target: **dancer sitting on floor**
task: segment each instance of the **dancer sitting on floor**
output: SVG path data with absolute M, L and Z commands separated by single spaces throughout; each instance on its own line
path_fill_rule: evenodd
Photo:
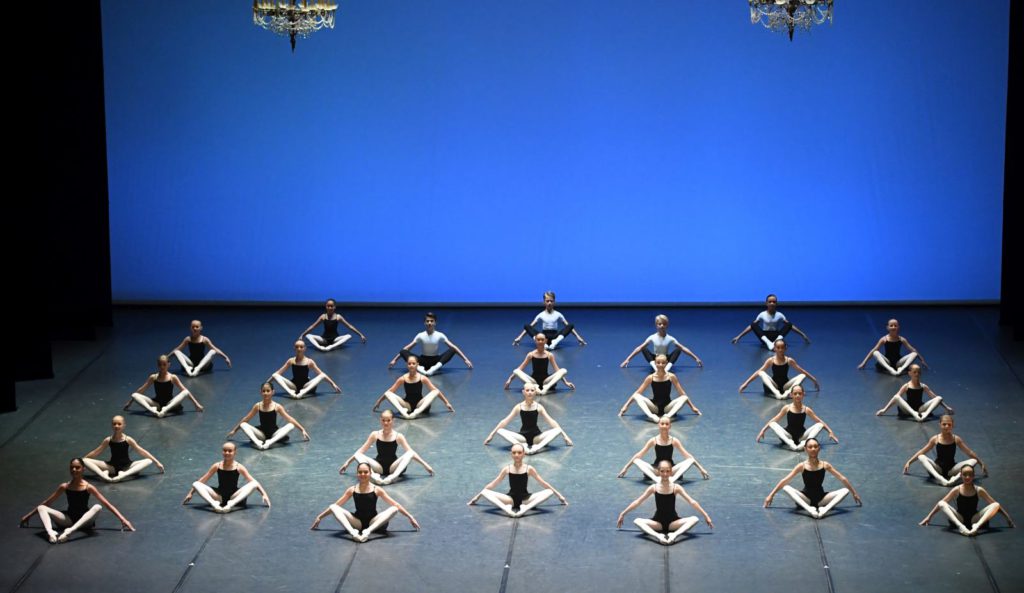
M 124 433 L 125 421 L 123 416 L 117 415 L 112 418 L 112 435 L 104 438 L 102 442 L 93 450 L 86 454 L 83 460 L 84 466 L 106 482 L 117 482 L 137 474 L 150 465 L 154 463 L 162 474 L 165 470 L 164 466 L 155 456 L 139 445 L 137 441 Z M 110 461 L 103 461 L 95 458 L 109 447 L 111 454 Z M 133 449 L 145 459 L 132 461 L 129 456 L 129 448 Z
M 415 461 L 424 467 L 430 475 L 434 476 L 434 470 L 409 444 L 403 434 L 393 430 L 394 416 L 390 410 L 385 410 L 380 417 L 381 430 L 371 432 L 364 444 L 339 468 L 339 473 L 344 473 L 351 462 L 356 461 L 361 464 L 368 464 L 371 469 L 370 479 L 377 484 L 387 485 L 398 479 L 405 471 L 411 461 Z M 377 453 L 376 458 L 370 458 L 366 454 L 370 447 L 375 445 Z M 405 450 L 401 457 L 397 453 L 399 445 Z
M 420 526 L 414 517 L 400 504 L 387 494 L 383 488 L 370 483 L 372 470 L 369 463 L 362 462 L 357 465 L 357 484 L 346 489 L 342 496 L 318 515 L 312 525 L 311 530 L 317 529 L 321 520 L 332 514 L 357 543 L 365 543 L 373 533 L 386 531 L 388 523 L 397 512 L 403 514 L 415 529 L 419 530 Z M 377 499 L 382 499 L 391 506 L 383 511 L 377 512 Z M 355 512 L 351 512 L 342 507 L 350 498 L 354 500 Z
M 680 440 L 670 434 L 671 424 L 671 417 L 664 416 L 658 421 L 659 433 L 647 441 L 642 449 L 633 456 L 618 474 L 619 479 L 624 477 L 631 466 L 636 466 L 648 478 L 654 481 L 659 481 L 660 472 L 656 468 L 663 462 L 669 463 L 671 469 L 670 478 L 673 482 L 681 478 L 690 467 L 696 466 L 704 480 L 709 479 L 710 475 L 697 459 L 684 448 Z M 643 458 L 652 447 L 655 452 L 655 459 L 653 464 L 646 462 Z M 673 461 L 673 449 L 678 450 L 682 457 L 682 461 L 675 465 Z
M 332 386 L 336 393 L 341 393 L 341 388 L 324 372 L 318 367 L 314 360 L 305 355 L 306 347 L 304 342 L 297 340 L 294 344 L 295 356 L 290 358 L 272 375 L 272 379 L 278 383 L 291 398 L 300 399 L 316 391 L 316 386 L 322 381 L 326 381 Z M 283 375 L 290 367 L 292 371 L 292 379 L 288 379 Z M 311 369 L 316 375 L 310 378 Z
M 202 335 L 202 323 L 198 320 L 192 320 L 190 326 L 190 335 L 185 337 L 180 344 L 171 351 L 180 363 L 185 374 L 190 377 L 195 377 L 203 372 L 208 372 L 212 370 L 212 361 L 215 354 L 222 357 L 230 369 L 232 364 L 228 355 L 216 347 L 208 337 Z M 188 347 L 188 355 L 184 354 L 183 349 Z
M 575 390 L 575 385 L 566 379 L 567 369 L 558 367 L 554 353 L 545 349 L 547 339 L 544 334 L 538 334 L 534 337 L 535 349 L 527 353 L 522 363 L 510 375 L 504 385 L 504 389 L 509 389 L 513 378 L 518 378 L 524 383 L 535 383 L 538 387 L 538 395 L 545 395 L 556 386 L 560 379 L 571 390 Z M 528 364 L 532 364 L 531 374 L 527 375 L 523 370 Z M 553 370 L 553 374 L 548 374 L 549 363 Z
M 797 505 L 805 510 L 815 519 L 821 519 L 848 494 L 852 495 L 858 507 L 863 503 L 852 485 L 833 465 L 819 459 L 820 443 L 814 438 L 806 440 L 805 449 L 808 459 L 799 464 L 773 488 L 764 501 L 764 507 L 768 508 L 777 492 L 782 489 L 790 496 Z M 843 488 L 828 492 L 822 488 L 826 470 L 843 484 Z M 802 475 L 804 486 L 803 490 L 797 490 L 788 484 L 798 475 Z
M 339 335 L 338 330 L 339 321 L 351 331 L 359 335 L 362 343 L 366 343 L 366 336 L 342 316 L 336 312 L 336 300 L 328 299 L 325 304 L 325 313 L 321 314 L 314 323 L 305 330 L 299 337 L 300 342 L 305 336 L 317 349 L 326 352 L 331 351 L 341 346 L 351 339 L 351 334 Z M 322 322 L 324 328 L 322 336 L 310 333 Z
M 793 451 L 802 451 L 808 440 L 816 437 L 822 429 L 827 431 L 831 440 L 835 443 L 839 442 L 831 428 L 809 407 L 803 404 L 805 393 L 802 385 L 795 385 L 791 391 L 792 403 L 785 404 L 774 417 L 769 420 L 757 436 L 756 441 L 761 442 L 769 428 L 776 434 L 783 444 Z M 816 423 L 805 429 L 805 421 L 808 416 Z M 786 427 L 781 426 L 778 421 L 786 416 Z
M 535 401 L 538 389 L 536 384 L 531 382 L 524 385 L 522 392 L 524 401 L 515 405 L 507 416 L 501 420 L 484 441 L 484 445 L 488 444 L 496 434 L 501 436 L 510 443 L 514 445 L 522 445 L 525 454 L 533 454 L 541 450 L 557 437 L 562 436 L 566 446 L 573 446 L 572 442 L 568 435 L 555 420 L 551 417 L 543 406 Z M 518 415 L 521 422 L 521 427 L 518 433 L 504 428 Z M 544 431 L 539 430 L 538 417 L 542 417 L 550 428 Z
M 235 425 L 227 435 L 229 439 L 240 429 L 243 431 L 257 449 L 266 450 L 278 442 L 287 442 L 290 438 L 288 432 L 297 427 L 301 432 L 304 440 L 309 441 L 310 437 L 307 431 L 295 418 L 288 414 L 282 405 L 273 401 L 273 386 L 269 383 L 262 383 L 261 388 L 261 401 L 254 404 L 247 414 Z M 248 422 L 258 414 L 259 418 L 259 426 L 254 426 Z M 287 422 L 284 426 L 277 426 L 277 419 L 279 415 Z
M 669 318 L 662 314 L 655 317 L 656 332 L 645 339 L 645 341 L 635 348 L 619 366 L 626 368 L 633 357 L 640 353 L 653 369 L 656 370 L 655 360 L 657 355 L 666 355 L 668 362 L 664 370 L 670 370 L 677 361 L 680 354 L 684 353 L 694 360 L 699 368 L 703 366 L 701 359 L 684 345 L 666 332 L 669 325 Z M 674 346 L 672 352 L 668 351 Z
M 180 403 L 186 398 L 190 399 L 197 411 L 202 412 L 204 408 L 182 383 L 177 376 L 169 372 L 169 358 L 165 355 L 160 355 L 157 362 L 158 372 L 149 376 L 144 384 L 133 392 L 123 409 L 128 410 L 135 401 L 160 419 L 171 413 L 182 413 Z M 152 385 L 156 394 L 152 399 L 143 393 Z M 175 387 L 181 391 L 174 395 Z
M 385 399 L 394 406 L 404 419 L 415 419 L 425 413 L 429 413 L 431 404 L 435 398 L 439 398 L 451 413 L 455 411 L 450 402 L 438 388 L 434 386 L 430 379 L 418 372 L 419 358 L 413 355 L 406 360 L 407 372 L 398 378 L 390 388 L 382 394 L 374 404 L 374 413 Z M 400 385 L 402 386 L 405 398 L 400 397 L 397 393 Z M 423 394 L 424 387 L 428 388 L 427 393 Z
M 389 369 L 393 368 L 399 358 L 406 360 L 414 354 L 410 350 L 418 343 L 421 348 L 421 353 L 418 357 L 419 363 L 418 372 L 427 376 L 431 376 L 438 371 L 457 354 L 464 362 L 469 369 L 473 368 L 472 363 L 459 347 L 449 340 L 445 334 L 435 330 L 437 318 L 433 312 L 427 312 L 424 321 L 426 330 L 417 334 L 412 341 L 403 348 L 388 364 Z M 439 354 L 439 349 L 442 344 L 446 346 L 445 352 Z
M 923 422 L 929 418 L 936 407 L 942 405 L 950 416 L 954 412 L 953 408 L 946 404 L 943 398 L 934 393 L 928 386 L 920 382 L 921 369 L 919 365 L 914 364 L 909 367 L 908 373 L 910 380 L 902 386 L 883 408 L 876 412 L 877 417 L 883 415 L 896 404 L 899 418 L 911 418 L 918 422 Z M 928 402 L 923 401 L 923 394 L 927 394 L 929 398 Z
M 780 338 L 775 341 L 774 354 L 765 361 L 763 365 L 748 378 L 739 388 L 740 394 L 758 376 L 762 381 L 764 394 L 778 399 L 786 399 L 790 397 L 791 391 L 795 386 L 800 384 L 806 378 L 810 378 L 819 392 L 820 385 L 817 379 L 808 371 L 802 368 L 793 358 L 786 356 L 787 344 Z M 791 379 L 788 375 L 790 368 L 800 373 Z M 766 372 L 771 368 L 771 376 Z
M 520 517 L 553 495 L 564 505 L 568 505 L 566 498 L 552 486 L 542 478 L 535 468 L 524 463 L 523 459 L 526 454 L 524 444 L 514 444 L 511 450 L 512 463 L 502 468 L 496 478 L 487 485 L 466 504 L 475 505 L 481 495 L 512 518 Z M 531 494 L 528 490 L 528 480 L 530 476 L 542 485 L 544 489 Z M 509 483 L 509 490 L 507 494 L 500 493 L 493 489 L 507 476 Z
M 255 490 L 259 491 L 265 505 L 269 508 L 271 504 L 268 494 L 258 481 L 254 478 L 242 464 L 235 461 L 236 451 L 236 445 L 231 442 L 227 442 L 222 445 L 222 460 L 213 464 L 205 474 L 193 483 L 182 504 L 187 504 L 192 498 L 194 493 L 198 493 L 212 508 L 215 512 L 226 513 L 238 508 L 245 508 L 247 504 L 246 498 Z M 216 473 L 218 480 L 218 484 L 215 489 L 207 484 L 208 480 Z M 238 486 L 240 476 L 246 479 L 247 483 L 243 486 Z
M 870 358 L 874 357 L 876 361 L 875 366 L 878 371 L 888 373 L 894 376 L 900 376 L 916 360 L 926 367 L 927 365 L 920 353 L 910 344 L 908 340 L 899 334 L 899 322 L 895 319 L 890 319 L 887 323 L 888 333 L 880 338 L 876 344 L 868 353 L 857 368 L 862 370 Z M 908 354 L 902 356 L 901 347 L 906 347 Z
M 119 519 L 124 530 L 135 531 L 130 521 L 92 485 L 83 479 L 85 466 L 81 458 L 73 458 L 70 463 L 71 480 L 60 484 L 55 491 L 35 508 L 20 519 L 21 527 L 26 527 L 32 515 L 38 514 L 46 532 L 50 543 L 65 542 L 74 531 L 94 528 L 94 517 L 105 507 Z M 65 511 L 59 511 L 48 506 L 59 498 L 62 493 L 66 496 L 68 506 Z M 90 495 L 95 496 L 99 504 L 88 505 Z M 54 525 L 65 529 L 60 534 L 54 529 Z
M 796 326 L 789 322 L 783 314 L 777 311 L 778 297 L 774 294 L 769 294 L 766 298 L 766 310 L 760 313 L 751 324 L 731 340 L 733 344 L 737 343 L 743 336 L 752 331 L 765 345 L 768 350 L 773 350 L 775 341 L 786 336 L 792 330 L 803 338 L 806 343 L 810 343 L 809 337 Z
M 949 487 L 956 483 L 961 478 L 961 469 L 968 466 L 980 466 L 985 476 L 989 476 L 986 464 L 968 446 L 961 438 L 953 433 L 954 421 L 951 415 L 943 415 L 940 419 L 940 433 L 930 438 L 924 447 L 911 456 L 905 464 L 903 470 L 903 474 L 908 474 L 910 466 L 914 461 L 918 461 L 938 484 Z M 958 463 L 954 460 L 957 447 L 961 449 L 969 458 Z M 934 448 L 936 452 L 935 460 L 927 457 L 927 453 Z
M 651 519 L 636 518 L 633 523 L 661 544 L 668 545 L 675 543 L 680 536 L 688 531 L 700 521 L 697 516 L 680 518 L 675 509 L 675 497 L 678 495 L 702 515 L 709 528 L 713 529 L 713 524 L 710 517 L 696 500 L 689 496 L 682 486 L 674 483 L 672 476 L 674 471 L 670 461 L 660 461 L 658 465 L 658 476 L 657 483 L 650 486 L 621 512 L 617 520 L 617 528 L 621 529 L 627 514 L 636 508 L 654 494 L 656 507 L 655 515 Z
M 935 505 L 919 525 L 924 526 L 928 525 L 933 516 L 940 510 L 948 517 L 950 526 L 956 528 L 963 536 L 975 536 L 980 529 L 988 527 L 989 521 L 998 513 L 1003 515 L 1011 528 L 1015 527 L 1013 520 L 1001 504 L 994 500 L 984 488 L 974 483 L 975 469 L 971 466 L 964 466 L 960 471 L 962 484 L 955 486 L 941 499 Z M 987 502 L 986 506 L 979 511 L 978 506 L 979 498 Z
M 535 317 L 533 321 L 525 325 L 523 331 L 513 340 L 513 345 L 517 346 L 523 337 L 528 334 L 532 338 L 541 333 L 547 337 L 547 348 L 552 350 L 556 348 L 564 338 L 571 333 L 575 336 L 580 346 L 586 346 L 586 342 L 575 328 L 573 324 L 569 323 L 563 315 L 554 309 L 555 303 L 555 292 L 549 290 L 543 294 L 544 310 Z M 541 329 L 539 333 L 534 327 L 539 320 L 541 324 Z M 559 323 L 565 325 L 559 331 Z
M 629 397 L 620 410 L 618 415 L 622 417 L 634 401 L 641 410 L 651 421 L 656 422 L 663 416 L 673 417 L 687 404 L 696 415 L 702 415 L 687 395 L 675 374 L 667 372 L 668 364 L 668 357 L 664 354 L 659 354 L 655 359 L 655 372 L 647 376 L 637 390 Z M 671 394 L 673 385 L 679 394 L 675 401 L 671 399 Z M 652 390 L 652 399 L 642 395 L 649 386 Z

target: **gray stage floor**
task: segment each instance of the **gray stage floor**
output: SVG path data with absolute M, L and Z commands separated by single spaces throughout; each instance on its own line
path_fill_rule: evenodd
M 782 493 L 771 510 L 760 506 L 770 487 L 802 458 L 767 439 L 759 445 L 753 437 L 780 404 L 761 396 L 758 384 L 741 396 L 736 388 L 768 354 L 750 335 L 736 346 L 729 341 L 758 311 L 726 308 L 670 310 L 671 332 L 705 360 L 701 370 L 684 358 L 675 370 L 705 416 L 684 415 L 673 430 L 712 473 L 709 481 L 687 479 L 684 486 L 712 514 L 715 530 L 701 523 L 687 540 L 667 548 L 646 540 L 630 522 L 618 532 L 614 518 L 646 485 L 635 476 L 617 480 L 617 471 L 656 429 L 635 413 L 620 419 L 615 412 L 648 371 L 639 356 L 627 370 L 617 365 L 653 328 L 654 309 L 566 309 L 590 345 L 579 348 L 571 338 L 556 353 L 578 390 L 553 394 L 542 400 L 574 440 L 527 459 L 571 501 L 566 508 L 551 500 L 534 515 L 512 521 L 488 507 L 464 504 L 509 460 L 507 445 L 481 440 L 520 397 L 501 383 L 528 350 L 511 346 L 512 337 L 535 310 L 487 309 L 440 310 L 439 326 L 471 357 L 476 368 L 468 371 L 457 359 L 434 378 L 457 410 L 397 425 L 438 472 L 433 479 L 414 466 L 408 478 L 388 488 L 423 524 L 418 533 L 399 517 L 389 537 L 361 545 L 351 542 L 329 518 L 318 531 L 309 531 L 313 517 L 356 481 L 352 473 L 339 477 L 337 468 L 378 425 L 371 403 L 399 375 L 385 364 L 423 326 L 421 309 L 344 311 L 370 340 L 311 356 L 342 385 L 345 394 L 324 393 L 302 402 L 278 399 L 308 427 L 313 439 L 259 452 L 236 436 L 241 460 L 270 491 L 273 508 L 257 504 L 226 516 L 180 503 L 192 481 L 217 459 L 225 434 L 258 398 L 258 385 L 291 354 L 291 343 L 319 312 L 288 309 L 119 309 L 114 331 L 95 344 L 57 344 L 57 379 L 18 385 L 19 412 L 0 416 L 0 503 L 7 528 L 0 530 L 0 589 L 14 591 L 344 591 L 690 591 L 887 591 L 924 588 L 933 591 L 1024 590 L 1022 532 L 997 519 L 995 529 L 971 540 L 946 529 L 941 519 L 929 528 L 916 525 L 946 489 L 929 482 L 918 463 L 903 477 L 900 466 L 938 427 L 937 420 L 923 424 L 873 416 L 902 380 L 855 368 L 893 314 L 933 368 L 923 379 L 957 409 L 957 431 L 992 468 L 983 484 L 1019 519 L 1024 518 L 1024 468 L 1018 428 L 1024 413 L 1021 348 L 1000 339 L 994 309 L 782 309 L 815 340 L 808 346 L 796 338 L 788 353 L 821 379 L 823 390 L 806 400 L 836 431 L 841 443 L 825 446 L 821 457 L 835 464 L 861 492 L 863 508 L 845 500 L 837 513 L 819 521 L 795 512 Z M 18 529 L 17 520 L 67 478 L 67 459 L 87 453 L 109 433 L 109 419 L 154 367 L 155 357 L 180 342 L 192 317 L 202 318 L 208 335 L 233 358 L 234 367 L 185 381 L 207 409 L 161 420 L 130 413 L 127 431 L 161 459 L 168 471 L 113 485 L 93 481 L 136 525 L 137 533 L 120 533 L 115 519 L 104 512 L 94 533 L 57 546 L 46 543 L 36 518 L 30 528 Z M 654 514 L 650 501 L 635 517 Z

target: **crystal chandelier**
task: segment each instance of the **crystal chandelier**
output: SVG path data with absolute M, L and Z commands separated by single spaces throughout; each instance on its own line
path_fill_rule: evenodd
M 286 0 L 253 0 L 253 20 L 254 24 L 277 34 L 289 36 L 292 51 L 295 51 L 296 37 L 306 38 L 314 32 L 324 28 L 334 28 L 337 5 L 327 0 L 291 0 L 291 4 Z
M 748 0 L 752 25 L 759 22 L 766 28 L 775 32 L 787 32 L 791 42 L 796 28 L 810 31 L 813 25 L 820 25 L 827 21 L 831 24 L 833 13 L 833 0 Z

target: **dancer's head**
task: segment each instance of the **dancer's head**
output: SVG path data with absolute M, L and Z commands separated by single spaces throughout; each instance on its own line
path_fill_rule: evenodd
M 547 339 L 546 335 L 542 333 L 539 333 L 534 336 L 535 345 L 538 350 L 543 350 L 547 343 Z
M 975 476 L 975 470 L 973 466 L 969 465 L 965 465 L 960 471 L 961 479 L 964 484 L 968 485 L 972 484 Z
M 232 442 L 225 442 L 222 446 L 222 454 L 224 462 L 229 462 L 233 461 L 236 453 L 236 445 Z
M 659 431 L 664 434 L 668 433 L 670 429 L 672 424 L 672 420 L 670 416 L 664 415 L 659 418 L 658 423 Z
M 887 330 L 890 335 L 898 335 L 900 326 L 898 320 L 894 319 L 890 319 L 887 323 Z
M 424 324 L 428 331 L 432 331 L 436 326 L 437 321 L 437 317 L 435 313 L 431 312 L 427 312 L 424 320 Z
M 778 297 L 773 293 L 767 295 L 765 302 L 766 308 L 770 313 L 774 313 L 776 311 L 778 302 Z
M 336 309 L 336 301 L 332 298 L 328 298 L 325 303 L 325 309 L 328 315 L 332 314 Z
M 954 421 L 953 416 L 947 414 L 940 417 L 940 429 L 943 434 L 951 434 L 954 426 Z
M 784 354 L 787 349 L 787 345 L 784 339 L 780 337 L 775 340 L 773 344 L 773 351 L 779 354 Z
M 672 473 L 673 467 L 671 462 L 667 460 L 661 460 L 657 465 L 658 474 L 662 479 L 666 479 L 670 477 Z
M 791 390 L 791 397 L 793 401 L 799 404 L 802 404 L 805 396 L 805 391 L 802 385 L 795 385 Z
M 268 382 L 262 383 L 260 388 L 261 396 L 264 402 L 270 402 L 274 393 L 274 389 L 272 385 Z
M 371 466 L 365 462 L 361 462 L 357 465 L 356 472 L 357 479 L 361 484 L 365 484 L 369 482 L 372 470 Z
M 170 361 L 167 355 L 160 355 L 157 360 L 157 364 L 158 370 L 162 372 L 167 371 L 170 365 Z
M 380 417 L 380 423 L 382 427 L 386 429 L 392 427 L 394 420 L 394 416 L 393 412 L 389 410 L 385 410 Z
M 79 478 L 83 475 L 84 471 L 84 463 L 83 459 L 79 457 L 75 457 L 70 460 L 69 465 L 69 471 L 70 475 L 74 478 Z
M 917 364 L 911 364 L 908 370 L 908 375 L 913 379 L 919 379 L 921 374 L 921 367 Z
M 296 340 L 293 346 L 295 352 L 298 357 L 304 355 L 306 347 L 304 342 L 301 340 Z
M 512 446 L 511 451 L 511 456 L 513 460 L 516 465 L 520 464 L 522 460 L 525 455 L 525 445 L 517 443 Z
M 669 319 L 665 314 L 660 314 L 655 317 L 655 323 L 657 330 L 662 331 L 666 329 L 669 325 Z
M 655 358 L 655 367 L 657 371 L 664 371 L 668 363 L 668 356 L 664 354 L 658 354 Z
M 190 328 L 192 336 L 198 337 L 201 333 L 203 328 L 200 320 L 192 320 L 190 324 Z
M 114 433 L 121 433 L 124 429 L 126 424 L 124 416 L 119 415 L 114 415 L 111 421 L 112 428 Z
M 415 373 L 419 364 L 418 357 L 413 354 L 406 359 L 407 369 L 410 373 Z
M 805 441 L 805 449 L 810 459 L 816 459 L 820 451 L 820 444 L 818 440 L 812 437 Z
M 555 303 L 555 293 L 552 291 L 546 291 L 543 296 L 543 300 L 545 307 L 545 309 L 549 311 L 553 310 Z
M 539 387 L 536 383 L 531 382 L 524 384 L 522 391 L 525 401 L 532 402 L 535 398 L 539 390 Z

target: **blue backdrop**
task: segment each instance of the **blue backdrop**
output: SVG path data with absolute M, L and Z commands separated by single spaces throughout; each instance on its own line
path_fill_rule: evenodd
M 963 300 L 998 299 L 1009 0 L 919 2 L 836 0 L 835 23 L 788 39 L 751 24 L 744 1 L 509 0 L 341 1 L 335 29 L 318 32 L 291 53 L 286 39 L 253 26 L 249 2 L 167 2 L 103 1 L 113 289 L 119 300 L 369 301 L 400 302 L 536 302 L 545 289 L 557 290 L 561 300 L 583 302 L 704 302 L 760 300 L 770 290 L 788 301 Z

